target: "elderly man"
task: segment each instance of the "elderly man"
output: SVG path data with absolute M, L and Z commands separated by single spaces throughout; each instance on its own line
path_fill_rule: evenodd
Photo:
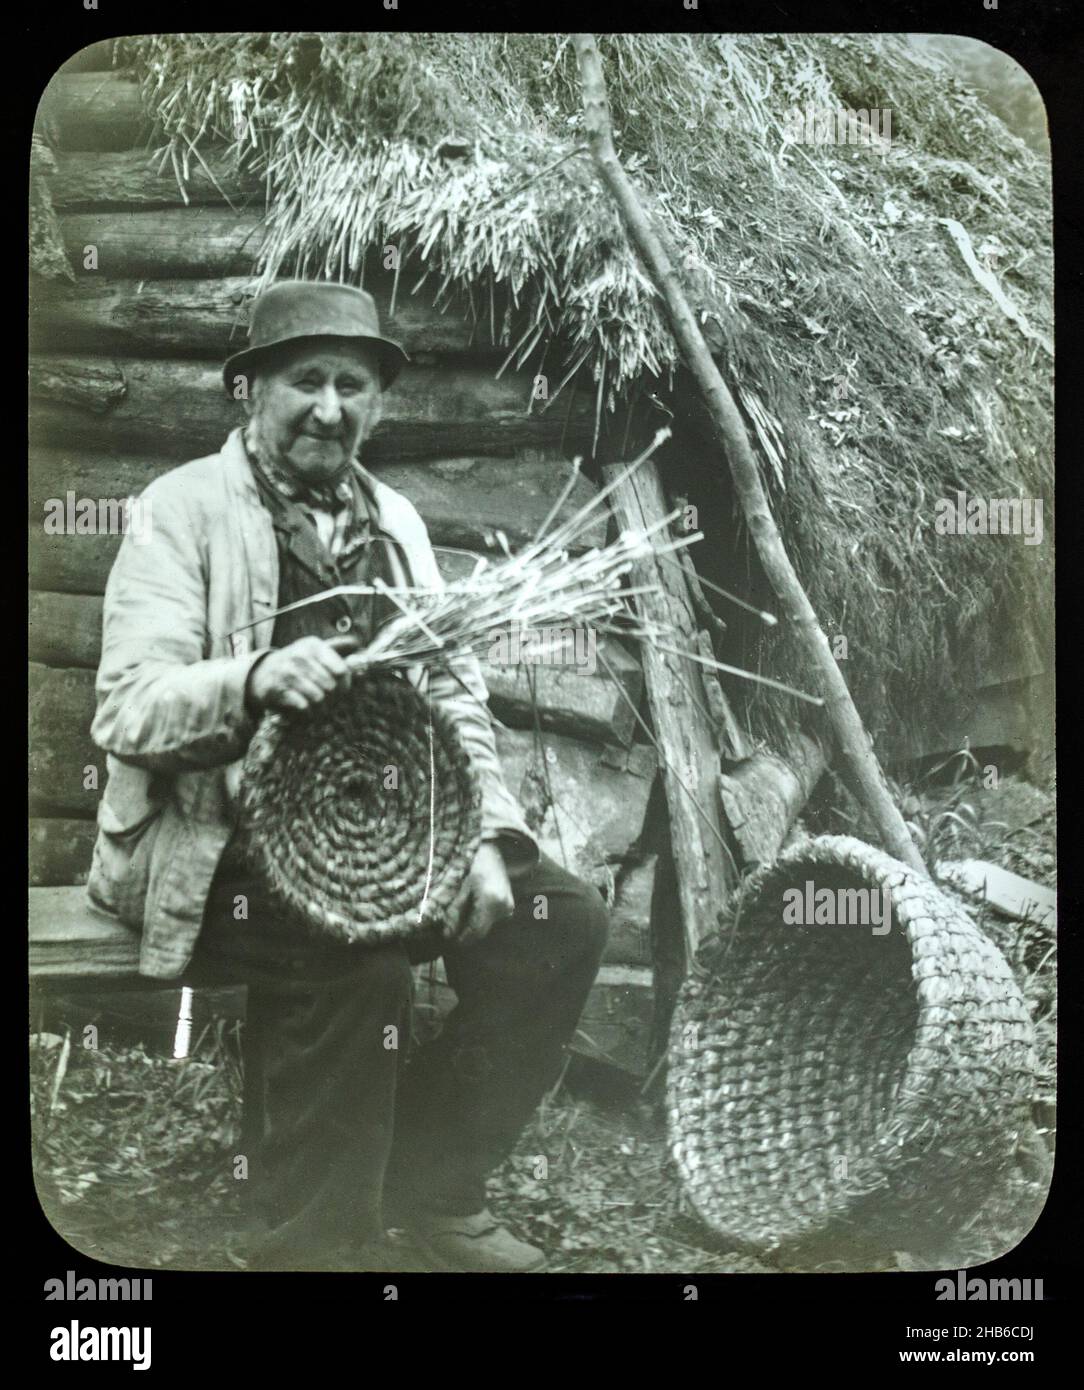
M 279 282 L 254 304 L 249 347 L 228 360 L 223 374 L 232 397 L 246 401 L 247 425 L 232 432 L 220 453 L 177 468 L 150 484 L 151 539 L 123 543 L 107 586 L 93 738 L 110 756 L 89 888 L 93 900 L 142 930 L 141 972 L 151 977 L 244 981 L 249 1001 L 244 1033 L 245 1117 L 242 1143 L 254 1231 L 250 1262 L 260 1268 L 365 1268 L 389 1221 L 407 1230 L 432 1267 L 516 1271 L 540 1268 L 542 1253 L 514 1237 L 486 1209 L 485 1176 L 510 1150 L 545 1091 L 553 1084 L 601 958 L 607 918 L 600 894 L 543 856 L 502 780 L 478 664 L 465 658 L 416 678 L 456 723 L 481 785 L 483 837 L 445 938 L 427 954 L 441 953 L 458 1001 L 437 1039 L 410 1053 L 411 956 L 403 945 L 353 946 L 316 938 L 293 919 L 247 859 L 237 829 L 236 798 L 242 757 L 263 711 L 309 712 L 350 680 L 343 651 L 366 642 L 388 614 L 377 595 L 326 600 L 273 616 L 288 604 L 342 583 L 441 583 L 426 529 L 412 504 L 360 465 L 357 452 L 379 421 L 383 396 L 406 360 L 400 347 L 381 336 L 373 299 L 358 289 L 325 283 Z

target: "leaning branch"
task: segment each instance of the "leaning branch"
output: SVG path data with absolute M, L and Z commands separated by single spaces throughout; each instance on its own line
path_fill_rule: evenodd
M 927 872 L 903 819 L 890 794 L 873 746 L 809 599 L 792 564 L 771 511 L 756 461 L 740 412 L 713 359 L 686 298 L 671 259 L 616 154 L 600 56 L 592 35 L 573 35 L 581 75 L 587 142 L 599 174 L 615 201 L 631 239 L 664 299 L 677 343 L 704 396 L 724 448 L 742 510 L 767 577 L 820 682 L 828 714 L 843 758 L 887 849 L 894 856 L 921 873 Z

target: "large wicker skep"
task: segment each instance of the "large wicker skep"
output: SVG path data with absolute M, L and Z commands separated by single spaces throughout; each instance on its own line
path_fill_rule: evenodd
M 467 753 L 447 716 L 396 673 L 375 669 L 354 677 L 350 687 L 304 715 L 266 714 L 249 746 L 241 784 L 241 816 L 248 847 L 273 889 L 313 932 L 347 942 L 370 943 L 431 937 L 443 925 L 448 908 L 467 873 L 480 840 L 480 796 Z
M 799 844 L 749 879 L 731 938 L 713 944 L 683 988 L 672 1025 L 668 1103 L 673 1153 L 692 1203 L 709 1226 L 736 1243 L 762 1251 L 820 1241 L 908 1250 L 919 1233 L 958 1230 L 976 1213 L 1010 1161 L 1027 1118 L 1035 1065 L 1031 1019 L 1009 968 L 998 950 L 935 884 L 853 837 L 822 837 Z M 891 905 L 888 934 L 874 934 L 869 925 L 793 925 L 784 920 L 785 889 L 884 889 Z

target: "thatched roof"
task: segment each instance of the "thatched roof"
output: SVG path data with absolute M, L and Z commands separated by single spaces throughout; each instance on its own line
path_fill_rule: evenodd
M 934 502 L 943 496 L 1044 497 L 1048 527 L 1051 502 L 1051 254 L 1048 167 L 934 57 L 900 36 L 618 35 L 600 39 L 620 155 L 655 208 L 719 359 L 754 429 L 781 524 L 826 629 L 849 634 L 852 675 L 877 725 L 911 704 L 918 686 L 936 702 L 997 635 L 1002 608 L 1034 616 L 1048 607 L 1049 544 L 1030 548 L 1007 536 L 954 545 L 934 536 Z M 183 163 L 214 140 L 266 173 L 271 201 L 261 269 L 359 279 L 390 242 L 401 250 L 400 293 L 425 280 L 435 292 L 466 291 L 486 332 L 552 383 L 591 388 L 603 413 L 655 373 L 663 390 L 678 359 L 661 307 L 581 146 L 581 100 L 575 61 L 567 36 L 486 34 L 299 34 L 154 36 L 124 42 L 153 115 Z M 786 137 L 792 109 L 806 106 L 890 109 L 893 137 L 889 148 L 793 144 Z M 795 671 L 784 646 L 744 656 Z

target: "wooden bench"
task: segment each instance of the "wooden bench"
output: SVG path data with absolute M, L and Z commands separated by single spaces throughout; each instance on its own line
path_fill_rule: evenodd
M 150 992 L 177 991 L 185 984 L 183 980 L 156 980 L 138 975 L 140 935 L 90 903 L 82 886 L 29 889 L 29 963 L 31 984 L 47 991 L 77 985 L 82 992 L 125 986 Z M 647 1047 L 652 1019 L 652 970 L 626 965 L 603 965 L 585 1008 L 573 1047 L 579 1054 L 642 1076 L 647 1067 Z M 428 965 L 418 966 L 419 1000 L 443 1013 L 454 998 L 446 982 L 442 962 L 437 961 L 432 971 Z M 228 1012 L 232 1017 L 243 1016 L 243 1007 L 237 1008 L 235 988 Z
M 31 979 L 56 978 L 76 979 L 99 978 L 115 979 L 138 976 L 139 934 L 89 903 L 83 886 L 32 888 L 29 892 L 29 966 Z
M 177 1048 L 179 1019 L 183 1008 L 188 1018 L 187 1037 L 196 1039 L 205 1025 L 220 1019 L 231 1025 L 246 1015 L 246 992 L 243 985 L 204 986 L 185 991 L 185 980 L 157 980 L 138 975 L 140 934 L 92 905 L 81 886 L 31 888 L 29 894 L 29 962 L 32 1026 L 35 1030 L 67 1028 L 78 1038 L 90 1024 L 124 1040 L 136 1038 L 151 1048 Z M 187 1043 L 179 1055 L 187 1055 Z

